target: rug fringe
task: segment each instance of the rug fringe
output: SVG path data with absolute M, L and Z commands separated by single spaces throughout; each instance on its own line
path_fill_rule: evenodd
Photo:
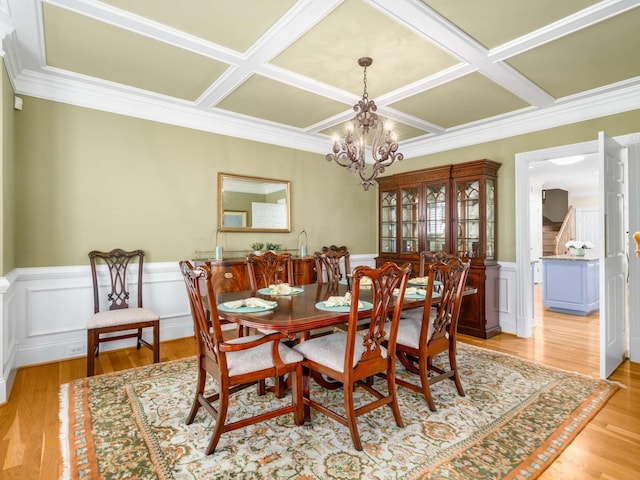
M 70 478 L 70 470 L 69 439 L 68 435 L 69 429 L 69 403 L 68 399 L 69 383 L 60 386 L 59 398 L 60 406 L 59 418 L 60 424 L 60 432 L 59 437 L 61 448 L 63 472 L 59 480 L 66 480 Z
M 136 437 L 130 449 L 142 471 L 158 475 L 160 467 L 201 473 L 200 478 L 210 478 L 214 475 L 230 478 L 245 472 L 248 464 L 257 477 L 283 465 L 295 467 L 309 478 L 343 478 L 344 472 L 353 467 L 364 473 L 367 478 L 375 478 L 375 473 L 391 468 L 404 478 L 424 478 L 437 473 L 454 478 L 466 478 L 467 468 L 499 469 L 503 476 L 511 474 L 517 477 L 526 470 L 524 477 L 535 479 L 558 456 L 545 451 L 546 440 L 563 436 L 561 444 L 553 446 L 561 452 L 575 436 L 566 437 L 566 418 L 581 415 L 573 425 L 576 434 L 587 424 L 598 404 L 584 404 L 585 400 L 606 402 L 603 392 L 613 395 L 611 383 L 525 360 L 514 355 L 458 343 L 470 376 L 463 378 L 469 390 L 469 397 L 458 399 L 452 385 L 441 393 L 451 404 L 435 413 L 427 412 L 424 398 L 416 394 L 405 395 L 400 408 L 410 407 L 411 412 L 405 412 L 414 423 L 404 432 L 384 429 L 366 432 L 373 446 L 361 455 L 352 455 L 352 446 L 347 429 L 321 417 L 312 428 L 296 429 L 290 421 L 259 426 L 250 432 L 229 433 L 225 448 L 210 458 L 203 453 L 211 420 L 186 426 L 182 418 L 192 399 L 184 387 L 195 379 L 189 359 L 142 367 L 139 375 L 120 371 L 121 379 L 105 376 L 82 380 L 85 384 L 106 381 L 117 408 L 112 410 L 108 401 L 95 418 L 90 418 L 86 405 L 90 396 L 107 388 L 81 388 L 77 383 L 69 383 L 67 398 L 61 397 L 61 425 L 74 429 L 74 418 L 81 418 L 91 428 L 68 432 L 69 439 L 62 439 L 66 463 L 75 479 L 78 464 L 76 454 L 84 444 L 91 453 L 82 457 L 96 463 L 84 478 L 96 478 L 98 471 L 119 476 L 119 466 L 104 460 L 104 452 L 111 453 L 122 447 L 119 442 L 112 445 L 100 443 L 100 456 L 96 452 L 93 427 L 104 423 L 108 433 L 116 439 Z M 548 386 L 562 381 L 571 383 L 538 406 L 544 421 L 533 415 L 526 400 L 534 395 L 548 395 L 556 390 Z M 473 367 L 502 358 L 507 377 L 503 386 L 483 370 Z M 239 414 L 262 408 L 266 399 L 241 397 L 236 405 Z M 515 396 L 510 391 L 518 387 L 527 388 L 530 384 L 525 375 L 515 387 L 508 381 L 511 373 L 536 374 L 536 385 Z M 577 396 L 578 407 L 560 411 L 553 405 L 574 392 Z M 543 424 L 545 430 L 527 442 L 518 442 L 524 431 L 538 432 Z M 388 462 L 386 458 L 395 458 L 394 449 L 405 461 L 403 465 Z M 327 401 L 341 402 L 339 393 L 327 393 Z M 518 422 L 510 422 L 517 407 L 524 413 Z M 468 412 L 476 409 L 483 414 L 469 421 Z M 284 438 L 282 444 L 272 446 L 271 438 Z M 408 447 L 404 439 L 412 435 L 414 440 Z M 600 395 L 592 396 L 598 384 L 602 390 Z M 513 458 L 500 453 L 514 451 Z M 508 404 L 500 401 L 503 392 Z M 541 448 L 546 456 L 538 457 Z M 377 426 L 382 419 L 373 420 Z

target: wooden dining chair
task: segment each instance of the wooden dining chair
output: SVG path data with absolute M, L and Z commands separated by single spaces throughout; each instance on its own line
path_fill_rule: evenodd
M 95 374 L 95 359 L 99 354 L 100 343 L 130 338 L 136 338 L 136 345 L 138 350 L 143 345 L 153 351 L 153 363 L 158 363 L 160 358 L 159 323 L 159 315 L 149 309 L 143 307 L 142 291 L 143 287 L 143 267 L 144 251 L 140 250 L 126 251 L 118 248 L 107 252 L 94 250 L 88 253 L 90 263 L 93 287 L 94 307 L 94 313 L 87 325 L 87 377 Z M 100 298 L 100 287 L 98 276 L 98 263 L 103 263 L 107 266 L 110 280 L 107 289 L 103 289 L 108 303 L 108 309 L 101 311 Z M 134 306 L 130 306 L 130 293 L 127 281 L 127 272 L 130 265 L 137 260 L 138 265 L 137 278 L 137 302 Z M 144 328 L 153 328 L 153 341 L 149 342 L 143 338 L 142 333 Z
M 275 284 L 288 282 L 293 286 L 295 282 L 293 271 L 293 260 L 290 253 L 278 254 L 268 251 L 261 255 L 251 254 L 246 256 L 247 269 L 250 285 L 252 290 L 257 290 Z
M 261 255 L 251 254 L 246 256 L 247 271 L 250 283 L 251 290 L 256 290 L 281 283 L 287 282 L 293 286 L 295 281 L 293 270 L 293 260 L 290 253 L 278 254 L 268 251 Z M 245 335 L 249 334 L 249 328 L 238 329 L 239 335 Z M 266 334 L 271 332 L 266 330 L 257 330 Z
M 470 265 L 469 261 L 464 262 L 456 256 L 441 252 L 425 256 L 426 270 L 428 281 L 427 290 L 422 318 L 402 318 L 399 324 L 395 347 L 397 356 L 403 366 L 409 371 L 419 376 L 420 385 L 396 378 L 397 384 L 423 394 L 431 411 L 437 411 L 431 393 L 430 386 L 447 378 L 453 379 L 459 396 L 465 395 L 458 371 L 456 359 L 456 331 L 463 293 Z M 435 356 L 448 350 L 449 367 L 434 365 L 433 360 Z M 440 298 L 438 303 L 432 308 L 432 298 L 435 293 L 434 284 L 437 280 L 442 282 L 439 292 Z M 390 346 L 391 336 L 388 336 Z M 430 376 L 430 371 L 436 375 Z
M 331 244 L 333 245 L 327 246 L 323 246 L 322 248 L 322 252 L 324 253 L 330 250 L 338 252 L 340 252 L 344 251 L 344 252 L 348 251 L 348 250 L 347 246 L 338 246 Z
M 418 277 L 425 278 L 428 276 L 428 272 L 429 264 L 433 262 L 434 256 L 436 252 L 426 251 L 421 251 L 419 255 L 420 260 L 419 262 Z M 422 320 L 424 309 L 423 307 L 411 309 L 403 313 L 403 319 L 407 318 L 414 319 L 420 323 Z M 434 285 L 434 292 L 439 292 L 440 288 L 440 284 Z M 451 255 L 443 251 L 440 251 L 439 255 Z
M 398 405 L 395 382 L 395 339 L 408 277 L 411 268 L 410 264 L 402 268 L 393 263 L 389 262 L 377 269 L 364 266 L 357 267 L 353 273 L 353 287 L 348 332 L 340 331 L 299 343 L 293 348 L 303 355 L 303 397 L 305 418 L 310 420 L 310 408 L 315 409 L 349 428 L 354 447 L 358 450 L 363 450 L 357 426 L 357 417 L 385 405 L 390 407 L 398 427 L 404 427 Z M 344 401 L 344 413 L 334 411 L 325 406 L 320 399 L 312 399 L 310 393 L 310 378 L 318 378 L 321 386 L 327 383 L 326 378 L 342 383 Z M 366 315 L 371 315 L 368 329 L 358 333 L 357 326 L 359 314 L 360 282 L 364 276 L 371 278 L 373 295 L 372 308 Z M 370 402 L 365 399 L 356 407 L 354 403 L 354 390 L 357 385 L 363 388 L 375 398 Z M 376 388 L 370 378 L 379 373 L 386 373 L 386 392 Z M 387 349 L 381 344 L 385 336 L 385 323 L 395 299 L 395 303 L 390 324 Z M 398 289 L 398 294 L 394 297 L 394 289 Z
M 238 337 L 228 340 L 223 338 L 211 277 L 211 270 L 206 266 L 194 268 L 190 262 L 182 261 L 179 265 L 184 279 L 197 338 L 198 352 L 198 372 L 195 395 L 186 423 L 192 424 L 201 406 L 215 418 L 215 425 L 206 452 L 207 456 L 214 451 L 223 433 L 293 412 L 295 425 L 302 425 L 303 419 L 301 355 L 280 342 L 283 336 L 278 334 Z M 272 377 L 283 377 L 286 373 L 291 377 L 292 395 L 291 404 L 268 410 L 259 409 L 255 415 L 226 423 L 231 395 Z M 207 321 L 199 279 L 205 279 L 206 297 L 209 304 L 211 327 Z M 206 397 L 205 388 L 207 373 L 215 380 L 218 392 Z
M 346 247 L 334 250 L 324 247 L 322 252 L 314 252 L 314 260 L 316 268 L 317 281 L 320 285 L 325 282 L 332 283 L 337 283 L 351 273 L 350 262 L 350 255 Z
M 419 277 L 425 277 L 428 275 L 428 271 L 429 265 L 435 261 L 435 258 L 441 259 L 444 258 L 450 258 L 457 257 L 456 255 L 450 254 L 444 251 L 430 252 L 432 251 L 421 251 L 419 255 L 420 259 L 419 268 Z M 439 285 L 436 285 L 434 291 L 439 291 Z

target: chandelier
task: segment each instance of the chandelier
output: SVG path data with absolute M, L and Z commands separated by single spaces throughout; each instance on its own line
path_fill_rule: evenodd
M 377 107 L 373 100 L 369 100 L 367 90 L 367 68 L 371 65 L 373 60 L 368 57 L 363 57 L 358 60 L 358 64 L 364 68 L 363 80 L 364 86 L 364 91 L 362 99 L 352 107 L 356 114 L 348 123 L 346 136 L 342 139 L 334 138 L 333 151 L 325 156 L 328 161 L 334 160 L 341 166 L 346 168 L 348 172 L 360 177 L 360 183 L 366 192 L 374 179 L 396 160 L 400 161 L 404 158 L 403 154 L 398 152 L 398 145 L 390 126 L 383 124 L 376 113 Z M 365 161 L 365 155 L 368 150 L 371 152 L 372 170 L 367 173 L 367 165 Z

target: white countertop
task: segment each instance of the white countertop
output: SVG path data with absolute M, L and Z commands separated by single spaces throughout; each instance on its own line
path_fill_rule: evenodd
M 580 261 L 597 261 L 600 259 L 596 256 L 592 256 L 588 255 L 582 256 L 577 256 L 566 254 L 560 255 L 552 255 L 540 257 L 543 260 L 557 260 Z

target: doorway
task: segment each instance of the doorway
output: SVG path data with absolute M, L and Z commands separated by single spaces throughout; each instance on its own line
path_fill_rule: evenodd
M 598 148 L 597 141 L 583 143 L 550 148 L 517 154 L 515 159 L 516 175 L 516 225 L 516 261 L 518 278 L 516 332 L 517 336 L 528 338 L 532 336 L 535 320 L 533 292 L 533 281 L 535 265 L 531 263 L 531 251 L 532 223 L 531 206 L 532 188 L 536 185 L 542 190 L 542 186 L 533 179 L 531 173 L 535 165 L 553 158 L 564 158 L 597 154 Z M 536 224 L 541 217 L 534 215 Z
M 534 284 L 541 283 L 542 277 L 540 257 L 566 253 L 565 243 L 569 240 L 577 240 L 588 243 L 590 249 L 587 253 L 591 256 L 598 257 L 602 250 L 598 243 L 599 235 L 599 176 L 597 155 L 554 158 L 529 164 L 530 188 L 530 218 L 531 234 L 530 245 Z
M 521 337 L 531 337 L 534 329 L 533 274 L 531 260 L 531 219 L 530 204 L 532 183 L 530 173 L 532 164 L 554 158 L 569 157 L 579 155 L 592 155 L 598 153 L 600 142 L 596 140 L 587 142 L 516 154 L 516 209 L 518 213 L 516 217 L 516 243 L 517 305 L 516 334 Z M 638 361 L 640 357 L 640 302 L 637 295 L 632 295 L 629 307 L 631 322 L 629 326 L 629 350 L 632 361 Z M 616 138 L 618 142 L 628 149 L 629 168 L 628 177 L 630 186 L 640 178 L 640 169 L 636 167 L 640 159 L 640 133 Z M 632 206 L 629 212 L 629 231 L 640 231 L 640 209 L 634 207 L 640 203 L 640 193 L 631 189 L 627 204 Z M 630 262 L 629 271 L 629 283 L 632 291 L 637 291 L 640 285 L 640 258 L 637 262 Z

